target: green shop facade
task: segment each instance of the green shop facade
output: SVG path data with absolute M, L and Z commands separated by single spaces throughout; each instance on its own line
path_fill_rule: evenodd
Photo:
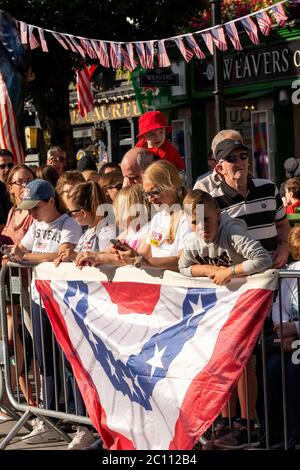
M 231 50 L 223 54 L 223 67 L 226 128 L 232 128 L 241 132 L 245 143 L 250 149 L 252 171 L 257 177 L 270 178 L 280 184 L 284 177 L 283 162 L 290 157 L 300 158 L 300 30 L 296 25 L 291 28 L 281 28 L 274 30 L 264 43 L 257 46 L 247 45 L 241 52 Z M 159 87 L 157 91 L 147 94 L 144 110 L 156 108 L 165 112 L 173 126 L 172 139 L 186 162 L 188 179 L 190 186 L 199 175 L 207 171 L 207 157 L 212 139 L 216 132 L 214 104 L 214 72 L 212 56 L 202 60 L 194 59 L 188 64 L 181 60 L 177 62 L 173 61 L 171 69 L 179 78 L 178 86 Z

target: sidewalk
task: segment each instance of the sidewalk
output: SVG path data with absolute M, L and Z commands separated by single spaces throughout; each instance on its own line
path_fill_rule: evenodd
M 21 438 L 30 432 L 26 428 L 22 427 L 18 434 L 14 437 L 10 444 L 5 448 L 8 450 L 49 450 L 47 451 L 54 450 L 52 451 L 61 450 L 67 450 L 68 443 L 64 441 L 54 442 L 39 444 L 31 445 L 33 444 L 26 444 L 26 441 L 22 441 Z M 14 420 L 3 421 L 5 422 L 0 421 L 0 444 L 17 422 Z

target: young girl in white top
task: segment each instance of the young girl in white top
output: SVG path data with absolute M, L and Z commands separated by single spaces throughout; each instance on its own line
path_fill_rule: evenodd
M 54 260 L 61 249 L 74 250 L 81 235 L 81 227 L 61 209 L 60 200 L 53 187 L 50 183 L 44 180 L 37 179 L 27 184 L 24 190 L 23 201 L 17 207 L 22 210 L 28 210 L 34 221 L 20 243 L 12 248 L 12 253 L 17 260 L 30 261 L 37 263 Z M 59 397 L 56 393 L 55 387 L 54 370 L 58 371 L 56 375 L 58 392 L 60 379 L 59 368 L 59 356 L 57 345 L 52 348 L 52 328 L 46 312 L 41 303 L 39 295 L 33 283 L 31 292 L 32 300 L 32 312 L 33 334 L 35 345 L 35 352 L 42 376 L 43 404 L 45 408 L 55 410 Z M 59 438 L 56 432 L 48 427 L 43 421 L 39 420 L 30 434 L 26 436 L 26 443 L 32 444 L 54 440 Z M 57 358 L 54 364 L 53 357 Z
M 75 261 L 77 254 L 84 252 L 103 252 L 110 244 L 110 240 L 115 237 L 115 230 L 112 225 L 108 225 L 104 216 L 98 215 L 98 209 L 107 202 L 104 192 L 97 183 L 90 181 L 84 183 L 78 184 L 70 195 L 67 204 L 68 208 L 67 212 L 79 225 L 88 227 L 79 240 L 74 252 L 70 253 L 66 250 L 61 251 L 59 256 L 55 261 L 56 266 L 63 261 Z

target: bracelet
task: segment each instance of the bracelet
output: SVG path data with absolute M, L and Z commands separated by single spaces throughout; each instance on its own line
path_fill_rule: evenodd
M 229 268 L 231 268 L 231 273 L 232 277 L 236 277 L 237 276 L 236 267 L 237 266 L 233 265 Z

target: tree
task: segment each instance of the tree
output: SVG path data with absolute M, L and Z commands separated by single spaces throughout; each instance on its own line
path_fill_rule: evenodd
M 108 0 L 100 2 L 96 0 L 72 0 L 72 2 L 62 2 L 58 0 L 0 0 L 0 8 L 8 12 L 18 20 L 47 29 L 59 31 L 90 38 L 125 41 L 143 40 L 169 37 L 177 33 L 199 9 L 206 1 L 190 0 L 183 5 L 181 0 L 118 0 Z M 60 144 L 70 151 L 72 142 L 69 112 L 69 84 L 74 78 L 74 71 L 82 59 L 77 55 L 63 49 L 50 34 L 47 34 L 49 53 L 44 53 L 39 49 L 31 51 L 32 69 L 35 79 L 28 84 L 43 128 L 50 134 L 51 144 Z

